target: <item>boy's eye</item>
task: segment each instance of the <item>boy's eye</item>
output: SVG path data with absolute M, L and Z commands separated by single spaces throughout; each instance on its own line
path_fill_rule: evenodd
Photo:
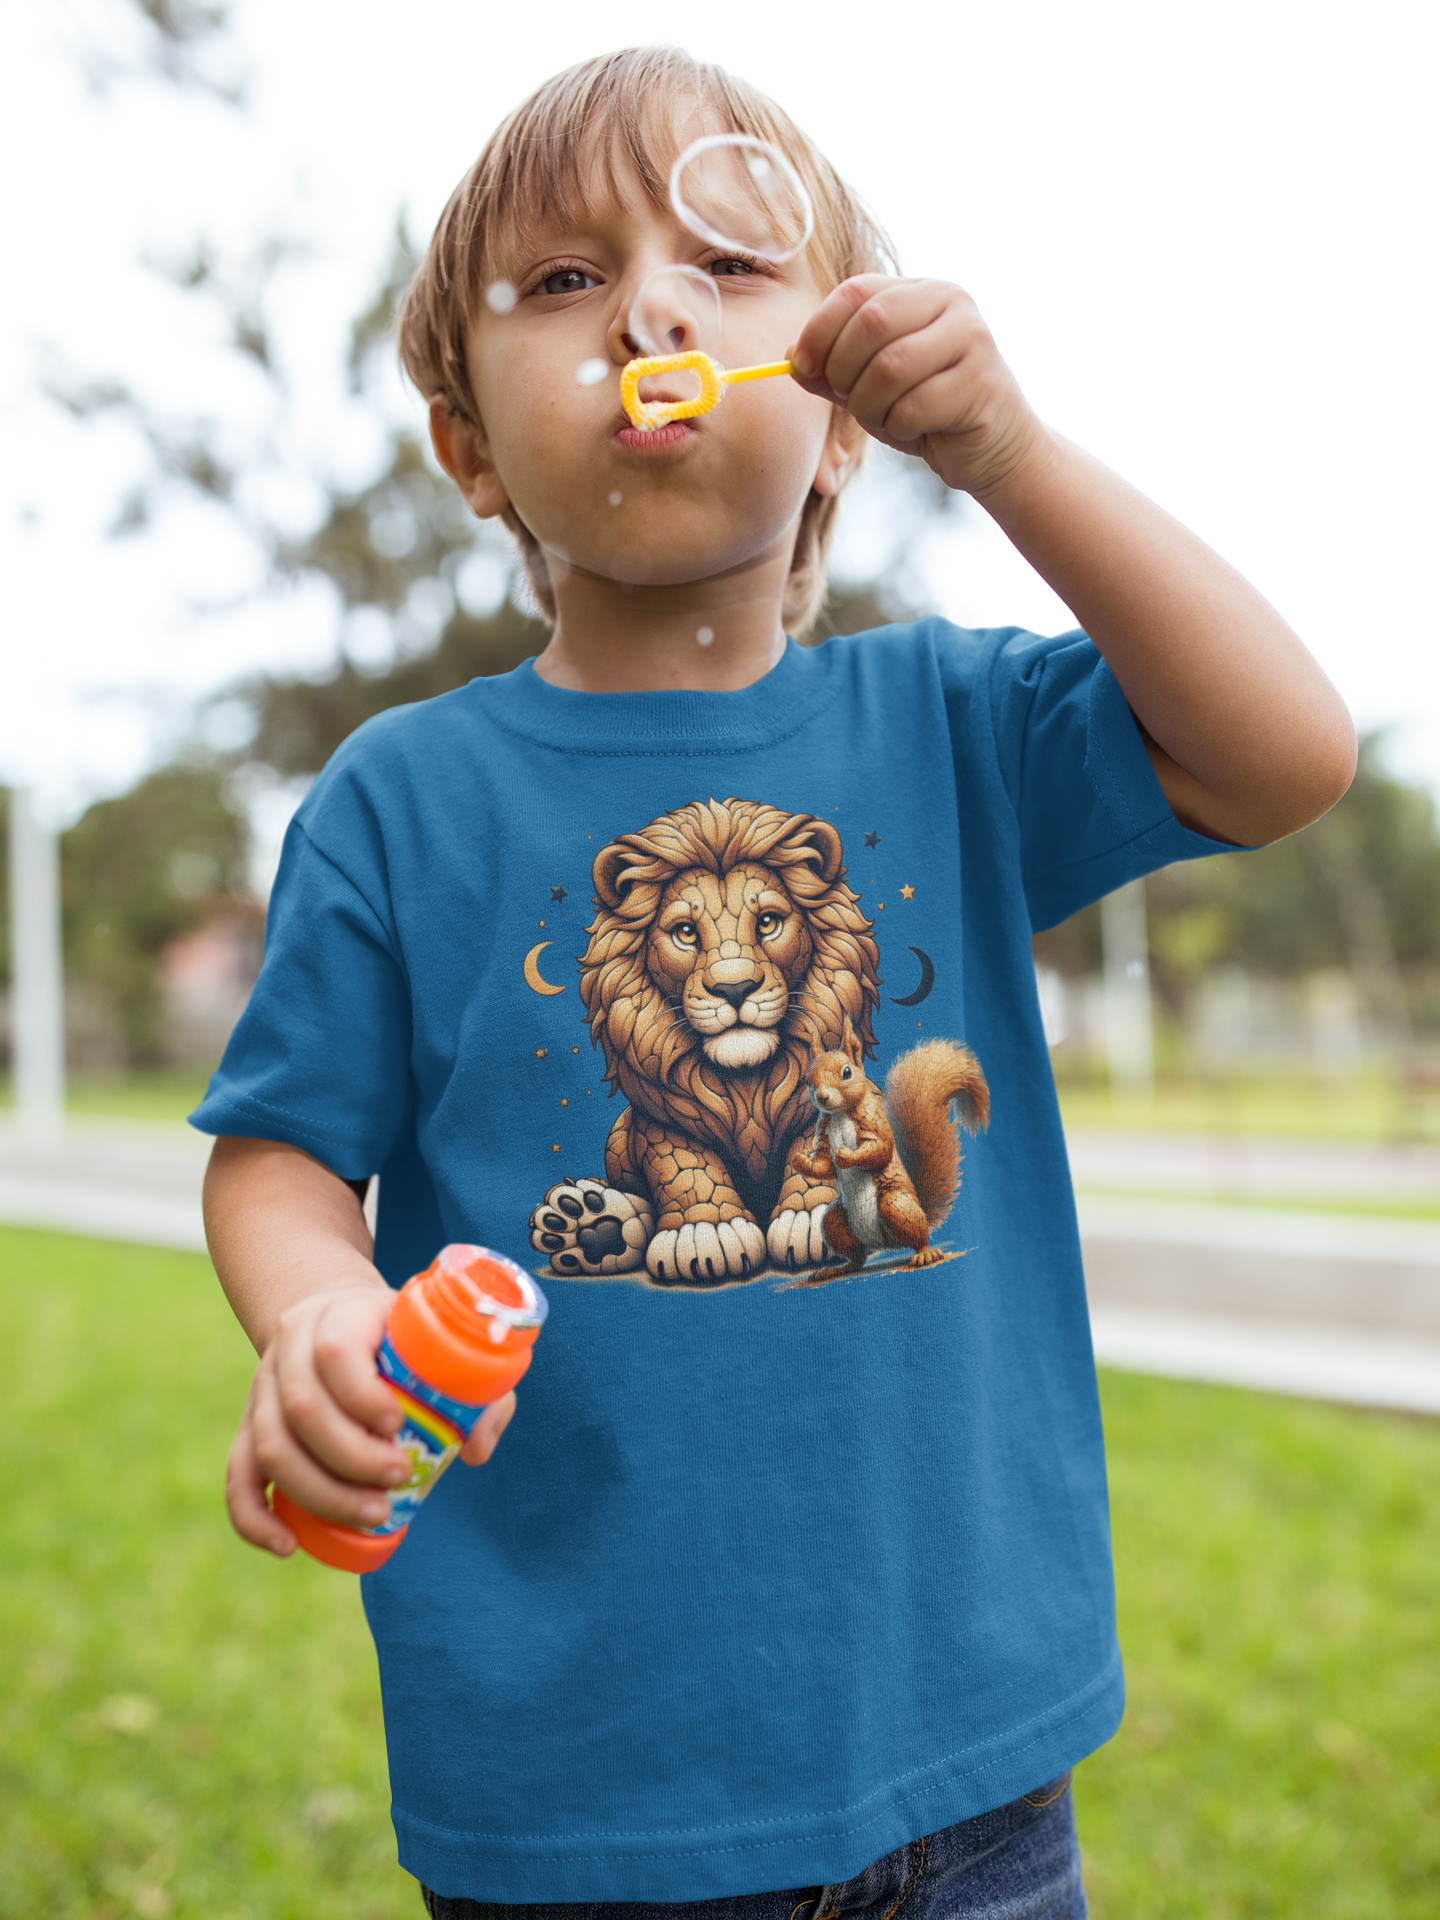
M 553 272 L 542 281 L 540 291 L 549 295 L 561 295 L 585 290 L 600 283 L 593 276 L 578 268 L 567 267 Z
M 736 256 L 728 256 L 711 261 L 707 270 L 716 277 L 732 275 L 751 275 L 755 269 L 755 262 Z

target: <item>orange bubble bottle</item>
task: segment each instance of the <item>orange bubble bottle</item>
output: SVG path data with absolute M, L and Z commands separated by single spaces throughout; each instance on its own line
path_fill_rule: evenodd
M 271 1505 L 307 1553 L 328 1565 L 359 1574 L 375 1570 L 395 1552 L 421 1502 L 457 1454 L 484 1407 L 503 1397 L 524 1374 L 549 1305 L 531 1275 L 503 1255 L 469 1244 L 445 1246 L 430 1267 L 407 1282 L 394 1299 L 376 1360 L 378 1372 L 398 1398 L 405 1418 L 393 1437 L 412 1460 L 412 1476 L 391 1494 L 391 1516 L 376 1529 L 353 1528 L 315 1517 L 274 1487 Z

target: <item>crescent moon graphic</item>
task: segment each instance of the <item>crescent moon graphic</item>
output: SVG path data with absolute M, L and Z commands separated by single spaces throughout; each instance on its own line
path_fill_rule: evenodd
M 891 996 L 892 1004 L 907 1007 L 915 1006 L 925 1000 L 932 990 L 935 982 L 935 968 L 929 956 L 922 948 L 912 946 L 908 948 L 921 963 L 921 975 L 919 983 L 913 992 L 906 996 L 901 997 Z
M 553 985 L 544 980 L 540 974 L 538 961 L 539 955 L 553 942 L 543 941 L 535 945 L 525 956 L 523 968 L 526 983 L 535 993 L 546 996 L 552 996 L 566 991 L 564 985 Z

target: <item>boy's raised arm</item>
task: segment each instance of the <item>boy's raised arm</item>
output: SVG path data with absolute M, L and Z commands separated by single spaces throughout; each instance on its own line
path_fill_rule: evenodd
M 1062 437 L 1047 432 L 999 482 L 976 495 L 1009 537 L 1068 605 L 1111 667 L 1137 720 L 1166 798 L 1183 825 L 1241 846 L 1278 839 L 1318 818 L 1344 794 L 1355 774 L 1355 728 L 1338 693 L 1293 630 L 1255 588 L 1205 543 L 1124 480 Z
M 1220 840 L 1249 845 L 1291 833 L 1326 811 L 1347 790 L 1355 768 L 1355 731 L 1343 702 L 1307 649 L 1261 594 L 1198 538 L 1118 476 L 1048 428 L 1033 414 L 969 296 L 946 283 L 859 276 L 839 286 L 811 318 L 790 359 L 802 386 L 842 403 L 874 438 L 922 458 L 951 486 L 972 493 L 1074 613 L 1115 674 L 1140 725 L 1165 796 L 1183 824 Z
M 243 1538 L 280 1555 L 294 1552 L 295 1538 L 268 1506 L 266 1487 L 276 1483 L 300 1505 L 323 1518 L 351 1526 L 375 1525 L 387 1516 L 386 1489 L 402 1483 L 412 1471 L 408 1457 L 388 1438 L 402 1422 L 398 1403 L 376 1372 L 375 1359 L 394 1294 L 371 1260 L 373 1247 L 358 1195 L 346 1182 L 296 1146 L 265 1140 L 221 1136 L 212 1152 L 204 1187 L 205 1222 L 211 1256 L 230 1304 L 261 1356 L 229 1462 L 225 1497 L 232 1522 Z M 460 1455 L 471 1465 L 488 1459 L 515 1407 L 513 1391 L 480 1416 Z

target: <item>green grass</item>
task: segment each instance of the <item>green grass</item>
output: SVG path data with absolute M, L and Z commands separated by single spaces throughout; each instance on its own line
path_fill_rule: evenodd
M 1237 1078 L 1227 1081 L 1161 1080 L 1153 1095 L 1115 1091 L 1091 1084 L 1061 1083 L 1058 1092 L 1066 1128 L 1179 1132 L 1396 1143 L 1440 1143 L 1440 1092 L 1410 1093 L 1379 1077 L 1336 1086 L 1308 1078 Z
M 1076 1799 L 1095 1920 L 1261 1920 L 1431 1920 L 1440 1909 L 1440 1772 L 1436 1766 L 1440 1687 L 1435 1631 L 1440 1602 L 1440 1424 L 1110 1372 L 1102 1376 L 1129 1707 L 1120 1735 L 1077 1773 Z
M 8 1920 L 165 1920 L 383 1920 L 422 1913 L 416 1884 L 395 1865 L 375 1663 L 354 1580 L 298 1557 L 284 1565 L 243 1546 L 229 1530 L 221 1500 L 224 1463 L 254 1359 L 203 1257 L 5 1229 L 0 1232 L 0 1321 L 7 1360 L 8 1431 L 17 1445 L 0 1523 L 0 1913 Z
M 182 1122 L 203 1097 L 211 1073 L 208 1068 L 176 1068 L 108 1074 L 72 1072 L 67 1078 L 66 1105 L 70 1114 L 140 1120 Z M 11 1105 L 12 1095 L 8 1078 L 0 1075 L 0 1110 Z
M 0 1228 L 0 1326 L 7 1355 L 8 1432 L 31 1450 L 10 1472 L 0 1529 L 0 1914 L 7 1920 L 385 1920 L 421 1913 L 415 1886 L 393 1863 L 376 1673 L 354 1581 L 301 1560 L 282 1565 L 250 1552 L 231 1536 L 219 1501 L 223 1462 L 252 1361 L 202 1258 Z M 1113 1373 L 1103 1378 L 1131 1709 L 1124 1730 L 1076 1776 L 1082 1834 L 1096 1920 L 1307 1916 L 1305 1920 L 1430 1920 L 1440 1906 L 1440 1792 L 1434 1758 L 1440 1699 L 1435 1624 L 1440 1605 L 1440 1425 Z
M 1228 1207 L 1234 1206 L 1434 1221 L 1440 1218 L 1440 1199 L 1427 1201 L 1409 1196 L 1382 1197 L 1280 1193 L 1165 1191 L 1152 1188 L 1127 1189 L 1119 1186 L 1079 1186 L 1076 1191 L 1081 1197 L 1134 1199 L 1180 1202 L 1190 1205 L 1218 1203 Z

